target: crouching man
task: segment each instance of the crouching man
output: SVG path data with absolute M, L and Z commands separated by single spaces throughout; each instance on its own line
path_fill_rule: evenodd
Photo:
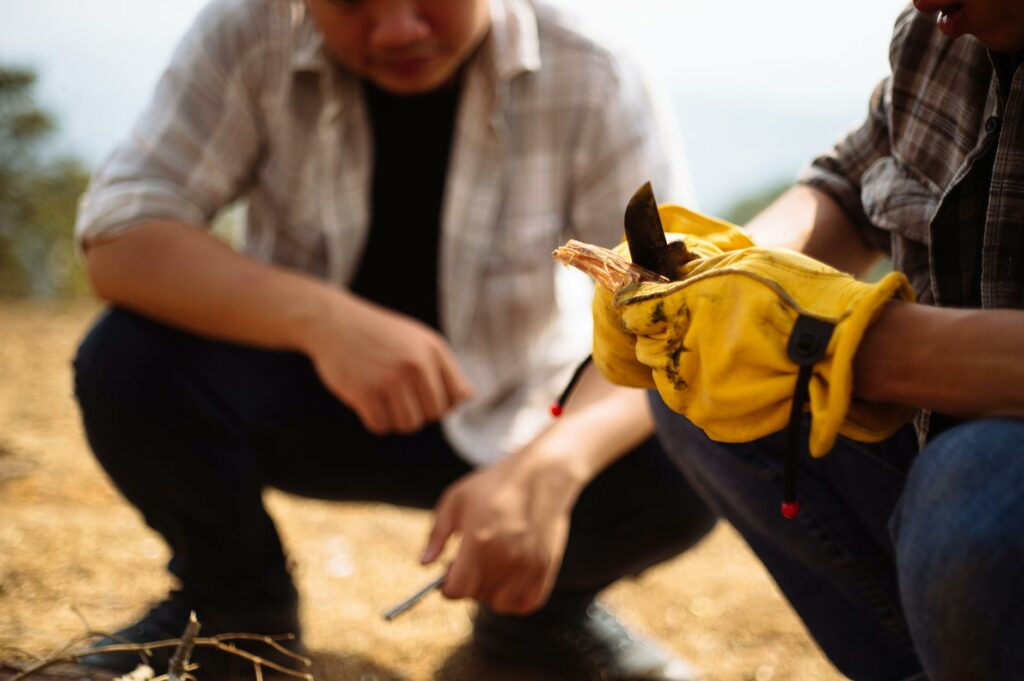
M 590 345 L 588 334 L 563 314 L 550 251 L 568 236 L 609 244 L 619 237 L 621 209 L 634 186 L 648 178 L 667 188 L 686 183 L 654 100 L 636 71 L 543 6 L 517 0 L 215 0 L 185 36 L 138 125 L 96 174 L 81 206 L 77 229 L 94 289 L 112 304 L 82 344 L 76 363 L 77 393 L 91 447 L 119 488 L 169 544 L 179 589 L 119 635 L 144 642 L 180 634 L 189 609 L 197 609 L 205 631 L 298 632 L 297 597 L 277 532 L 260 499 L 265 486 L 338 500 L 372 500 L 436 509 L 436 523 L 421 560 L 434 561 L 454 531 L 463 537 L 442 589 L 447 597 L 479 600 L 473 641 L 482 652 L 556 669 L 573 679 L 687 679 L 693 674 L 677 657 L 628 631 L 593 599 L 604 586 L 685 551 L 709 530 L 715 518 L 657 446 L 645 397 L 589 374 L 561 419 L 553 423 L 546 410 Z M 222 244 L 206 230 L 216 212 L 240 197 L 247 205 L 240 253 Z M 120 670 L 135 666 L 137 656 L 93 655 L 87 662 Z

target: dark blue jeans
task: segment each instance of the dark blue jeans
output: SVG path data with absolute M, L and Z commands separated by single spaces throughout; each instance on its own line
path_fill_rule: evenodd
M 854 679 L 891 680 L 921 678 L 922 670 L 931 681 L 1024 679 L 1024 420 L 976 420 L 949 429 L 918 452 L 916 438 L 910 426 L 878 445 L 868 445 L 841 438 L 832 452 L 822 459 L 803 458 L 799 467 L 798 493 L 803 509 L 794 521 L 781 517 L 783 433 L 748 444 L 729 445 L 713 442 L 684 418 L 672 412 L 654 394 L 652 398 L 659 434 L 673 459 L 690 480 L 738 530 L 765 565 L 827 655 L 843 673 Z
M 296 353 L 272 352 L 198 337 L 120 309 L 107 312 L 87 335 L 76 358 L 76 390 L 88 438 L 97 458 L 126 497 L 141 511 L 147 523 L 165 537 L 173 553 L 169 568 L 189 594 L 201 601 L 295 598 L 281 543 L 260 495 L 266 486 L 325 499 L 380 501 L 420 508 L 431 508 L 445 487 L 471 469 L 448 445 L 439 427 L 433 425 L 413 435 L 377 437 L 367 432 L 354 414 L 325 389 L 307 358 Z M 597 477 L 582 493 L 573 514 L 566 553 L 551 606 L 584 602 L 613 581 L 675 556 L 697 542 L 714 525 L 715 517 L 652 438 Z M 414 558 L 423 546 L 409 546 L 409 557 Z

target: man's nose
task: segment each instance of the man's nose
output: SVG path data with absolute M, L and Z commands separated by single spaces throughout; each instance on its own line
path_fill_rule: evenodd
M 379 4 L 379 10 L 373 18 L 370 39 L 371 49 L 387 49 L 404 47 L 422 40 L 430 34 L 429 24 L 419 12 L 417 4 L 414 0 L 391 0 Z

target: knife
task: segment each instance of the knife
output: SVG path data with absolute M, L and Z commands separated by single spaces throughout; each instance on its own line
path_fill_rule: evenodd
M 678 279 L 678 269 L 691 259 L 683 241 L 667 242 L 651 184 L 649 180 L 634 193 L 627 205 L 624 218 L 626 238 L 629 247 L 631 258 L 634 263 L 664 276 L 671 280 Z

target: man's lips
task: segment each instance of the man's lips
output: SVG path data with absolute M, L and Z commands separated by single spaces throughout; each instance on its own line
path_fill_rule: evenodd
M 383 70 L 405 74 L 413 73 L 423 69 L 433 62 L 433 57 L 418 56 L 402 59 L 394 59 L 377 62 L 376 65 Z
M 424 48 L 411 50 L 401 53 L 395 53 L 375 56 L 370 59 L 370 66 L 374 69 L 393 73 L 397 75 L 413 75 L 421 71 L 432 67 L 440 55 L 440 51 L 433 47 L 424 46 Z
M 917 10 L 924 13 L 937 11 L 948 14 L 960 11 L 964 8 L 964 4 L 945 0 L 914 0 L 914 5 Z

